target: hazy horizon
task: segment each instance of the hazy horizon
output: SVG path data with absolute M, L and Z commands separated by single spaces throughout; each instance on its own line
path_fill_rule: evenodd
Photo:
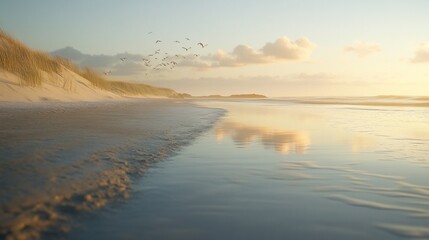
M 313 2 L 309 1 L 257 1 L 211 2 L 189 1 L 182 3 L 172 1 L 150 2 L 129 1 L 120 3 L 112 1 L 90 1 L 59 2 L 50 0 L 37 2 L 4 1 L 0 10 L 0 28 L 35 49 L 50 52 L 62 49 L 64 54 L 81 65 L 113 73 L 107 78 L 141 82 L 169 88 L 194 95 L 257 93 L 272 97 L 303 96 L 329 96 L 426 95 L 429 88 L 429 29 L 425 26 L 429 19 L 426 10 L 429 6 L 428 1 L 362 1 L 355 3 L 336 1 Z M 161 55 L 179 62 L 174 69 L 165 68 L 153 71 L 154 66 L 148 67 L 142 60 L 159 49 Z M 78 51 L 64 51 L 67 45 Z M 174 59 L 176 54 L 186 58 Z M 120 57 L 127 57 L 127 61 L 121 61 Z M 208 45 L 203 47 L 199 46 L 200 42 Z M 182 48 L 192 47 L 189 51 Z

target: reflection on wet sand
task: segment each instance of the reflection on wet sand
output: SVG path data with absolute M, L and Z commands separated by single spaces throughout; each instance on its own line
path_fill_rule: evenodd
M 426 239 L 429 238 L 429 228 L 422 226 L 420 227 L 403 225 L 391 224 L 380 224 L 376 226 L 397 236 L 408 238 L 422 239 Z
M 335 180 L 336 185 L 320 185 L 314 188 L 314 191 L 328 194 L 325 198 L 337 201 L 342 202 L 351 206 L 360 207 L 376 210 L 395 211 L 408 213 L 407 217 L 425 221 L 429 218 L 429 186 L 415 184 L 405 181 L 405 177 L 401 176 L 386 175 L 362 170 L 355 169 L 350 166 L 336 165 L 324 165 L 311 161 L 293 161 L 287 160 L 282 162 L 281 169 L 287 172 L 292 170 L 294 174 L 298 173 L 305 174 L 309 173 L 313 175 L 315 180 L 320 179 L 321 176 L 325 176 L 326 171 L 341 172 L 345 174 L 330 174 Z M 429 237 L 427 229 L 410 225 L 402 225 L 386 223 L 374 223 L 374 226 L 378 228 L 402 237 L 421 238 Z M 388 181 L 389 187 L 381 186 L 378 184 L 379 180 Z M 378 195 L 378 200 L 372 200 L 374 195 Z M 339 194 L 340 192 L 347 193 L 347 195 Z M 405 199 L 407 200 L 397 201 L 400 199 Z M 407 199 L 415 199 L 413 201 Z
M 206 101 L 201 105 L 224 109 L 228 112 L 214 128 L 182 152 L 152 171 L 141 183 L 142 190 L 139 197 L 128 203 L 125 210 L 105 215 L 87 228 L 87 234 L 83 234 L 80 228 L 70 239 L 142 239 L 286 239 L 322 239 L 343 240 L 421 238 L 428 238 L 429 208 L 429 187 L 427 178 L 428 154 L 427 135 L 429 111 L 422 108 L 390 107 L 369 107 L 298 104 L 276 99 L 262 100 Z M 95 232 L 93 227 L 100 229 Z
M 384 171 L 383 168 L 365 168 L 365 158 L 360 154 L 376 153 L 379 157 L 375 159 L 384 161 L 388 160 L 393 161 L 397 159 L 410 163 L 427 166 L 427 160 L 422 154 L 427 153 L 426 141 L 429 137 L 426 121 L 409 120 L 408 115 L 394 109 L 376 111 L 361 109 L 336 109 L 325 111 L 318 111 L 314 108 L 307 112 L 305 107 L 288 106 L 282 109 L 275 105 L 251 106 L 238 106 L 230 103 L 220 107 L 226 108 L 229 112 L 226 119 L 215 128 L 216 140 L 221 141 L 228 136 L 238 145 L 248 146 L 252 143 L 259 143 L 268 149 L 272 149 L 280 153 L 308 153 L 309 157 L 313 151 L 309 148 L 310 144 L 316 149 L 322 147 L 330 146 L 334 149 L 341 149 L 345 147 L 355 156 L 356 161 L 349 162 L 350 157 L 345 156 L 344 159 L 333 159 L 326 163 L 320 159 L 301 160 L 297 161 L 287 157 L 281 162 L 277 171 L 255 171 L 258 176 L 279 181 L 292 181 L 296 183 L 303 180 L 309 185 L 313 184 L 312 190 L 324 195 L 328 199 L 344 203 L 350 206 L 366 208 L 375 211 L 383 211 L 405 213 L 405 218 L 414 219 L 419 225 L 429 217 L 429 187 L 406 182 L 408 176 L 399 172 Z M 397 224 L 387 219 L 382 222 L 374 222 L 372 226 L 401 237 L 424 238 L 428 237 L 428 231 L 422 227 L 405 224 Z M 400 145 L 405 146 L 407 143 L 410 147 L 405 151 L 398 151 Z M 340 116 L 338 112 L 347 111 L 347 115 Z M 383 102 L 375 104 L 379 106 L 390 105 Z M 385 169 L 392 166 L 383 164 Z M 361 105 L 360 98 L 358 100 L 356 104 Z
M 220 141 L 226 136 L 230 136 L 235 143 L 239 145 L 246 145 L 259 140 L 266 148 L 272 148 L 276 151 L 283 154 L 294 153 L 303 154 L 311 143 L 310 138 L 307 133 L 292 131 L 289 132 L 285 131 L 279 131 L 275 129 L 249 126 L 235 122 L 222 122 L 216 127 L 215 132 L 217 140 Z
M 362 136 L 354 136 L 349 140 L 351 147 L 353 153 L 358 153 L 371 148 L 375 146 L 376 143 L 374 139 L 368 137 Z

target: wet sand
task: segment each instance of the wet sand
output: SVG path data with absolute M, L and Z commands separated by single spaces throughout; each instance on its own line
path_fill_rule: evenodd
M 188 103 L 172 100 L 139 100 L 137 101 L 86 103 L 50 103 L 30 104 L 3 103 L 0 107 L 0 207 L 0 238 L 18 239 L 56 238 L 71 230 L 74 223 L 80 215 L 105 206 L 109 203 L 128 198 L 133 180 L 146 171 L 149 165 L 175 153 L 207 129 L 223 114 L 223 110 L 198 107 Z
M 383 101 L 376 106 L 337 104 L 308 104 L 291 100 L 267 99 L 263 100 L 200 100 L 196 102 L 146 101 L 124 103 L 40 105 L 34 109 L 23 106 L 3 107 L 0 116 L 2 121 L 1 140 L 0 184 L 7 187 L 0 190 L 2 236 L 38 237 L 45 239 L 244 239 L 427 239 L 429 222 L 429 186 L 428 175 L 429 109 L 419 106 L 385 106 Z
M 69 239 L 275 239 L 399 239 L 428 239 L 429 214 L 428 147 L 429 136 L 428 109 L 418 107 L 388 106 L 366 107 L 356 106 L 299 104 L 288 101 L 257 100 L 251 101 L 238 100 L 234 101 L 203 101 L 202 106 L 227 109 L 227 113 L 213 128 L 200 136 L 176 155 L 154 165 L 134 184 L 135 194 L 125 203 L 103 209 L 95 214 L 82 219 L 81 224 L 67 235 Z

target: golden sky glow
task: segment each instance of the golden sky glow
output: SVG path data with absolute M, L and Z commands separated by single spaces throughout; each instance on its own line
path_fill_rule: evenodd
M 424 0 L 406 1 L 395 0 L 365 1 L 354 2 L 333 0 L 327 1 L 249 1 L 239 0 L 235 1 L 188 1 L 181 3 L 175 1 L 145 2 L 128 0 L 126 5 L 119 2 L 93 1 L 85 4 L 85 9 L 77 2 L 64 4 L 56 1 L 44 1 L 40 3 L 5 1 L 0 11 L 0 22 L 3 29 L 32 47 L 69 57 L 81 65 L 95 68 L 101 72 L 112 71 L 110 78 L 143 82 L 171 88 L 196 95 L 248 93 L 258 93 L 270 96 L 387 95 L 427 95 L 429 91 L 429 17 L 427 13 L 429 2 Z M 157 69 L 156 64 L 161 64 L 161 55 L 178 64 L 172 69 L 163 65 Z M 152 61 L 150 66 L 141 60 L 151 57 L 159 49 L 160 58 Z M 121 61 L 120 57 L 127 57 L 127 61 Z

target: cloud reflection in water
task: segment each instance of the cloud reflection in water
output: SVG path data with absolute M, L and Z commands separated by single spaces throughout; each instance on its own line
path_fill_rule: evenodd
M 303 154 L 311 143 L 310 138 L 307 133 L 295 131 L 279 131 L 275 129 L 262 127 L 256 127 L 235 122 L 230 122 L 226 121 L 218 125 L 215 130 L 217 140 L 222 141 L 225 136 L 230 136 L 233 141 L 238 145 L 243 146 L 248 145 L 254 141 L 258 141 L 268 148 L 272 148 L 276 151 L 283 154 L 294 153 Z

